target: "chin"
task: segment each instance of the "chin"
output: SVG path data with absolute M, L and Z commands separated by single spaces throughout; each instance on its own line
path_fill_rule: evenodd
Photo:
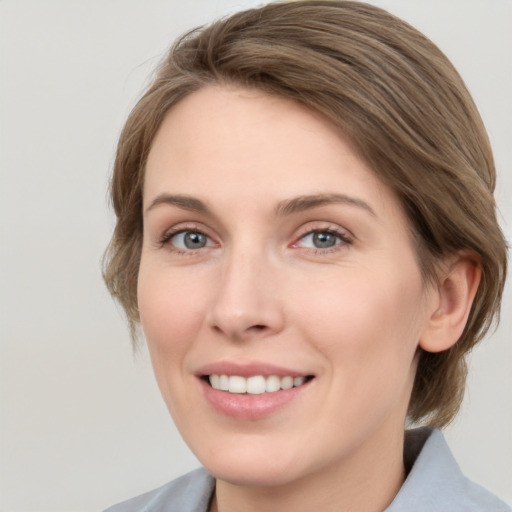
M 216 478 L 234 485 L 253 487 L 269 487 L 285 485 L 299 478 L 306 472 L 301 461 L 302 455 L 300 449 L 291 451 L 277 448 L 274 443 L 267 442 L 264 447 L 259 443 L 248 440 L 232 439 L 231 445 L 217 446 L 214 451 L 203 453 L 196 452 L 196 455 L 208 472 Z
M 205 466 L 208 472 L 218 479 L 229 483 L 233 485 L 245 487 L 259 487 L 263 488 L 284 486 L 300 478 L 300 473 L 295 467 L 293 472 L 283 464 L 274 464 L 270 461 L 264 464 L 253 462 L 255 461 L 240 461 L 236 464 L 227 461 L 223 461 L 218 464 L 213 463 Z

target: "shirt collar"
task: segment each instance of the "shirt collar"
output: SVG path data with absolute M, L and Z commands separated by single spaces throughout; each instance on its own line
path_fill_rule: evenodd
M 430 512 L 437 511 L 441 512 L 458 511 L 471 512 L 475 511 L 498 512 L 511 510 L 503 502 L 481 487 L 468 479 L 463 475 L 448 446 L 440 430 L 425 427 L 405 432 L 404 460 L 406 468 L 410 470 L 404 484 L 395 498 L 384 512 Z

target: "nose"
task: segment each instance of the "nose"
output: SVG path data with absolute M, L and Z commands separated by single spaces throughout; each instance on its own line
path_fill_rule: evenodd
M 277 279 L 277 270 L 260 251 L 233 253 L 223 262 L 222 268 L 218 275 L 216 284 L 217 288 L 207 319 L 208 323 L 212 329 L 234 341 L 239 341 L 254 338 L 263 338 L 279 332 L 284 328 L 284 314 L 280 298 L 279 279 Z

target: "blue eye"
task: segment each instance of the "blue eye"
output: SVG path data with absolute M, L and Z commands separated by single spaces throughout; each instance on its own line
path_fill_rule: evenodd
M 212 240 L 208 236 L 203 233 L 196 231 L 181 231 L 170 236 L 167 240 L 170 243 L 176 248 L 182 250 L 195 250 L 213 246 L 214 244 Z
M 302 247 L 316 249 L 329 249 L 342 244 L 349 244 L 350 240 L 343 234 L 332 230 L 316 230 L 308 233 L 301 238 L 298 244 Z

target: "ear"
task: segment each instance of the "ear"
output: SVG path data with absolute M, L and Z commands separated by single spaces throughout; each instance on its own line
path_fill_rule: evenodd
M 421 337 L 419 345 L 422 349 L 428 352 L 438 352 L 446 350 L 453 346 L 463 333 L 481 278 L 481 268 L 476 255 L 467 253 L 461 253 L 450 258 L 443 264 L 440 272 L 438 284 L 433 293 L 435 294 L 431 315 L 428 321 L 428 325 Z

